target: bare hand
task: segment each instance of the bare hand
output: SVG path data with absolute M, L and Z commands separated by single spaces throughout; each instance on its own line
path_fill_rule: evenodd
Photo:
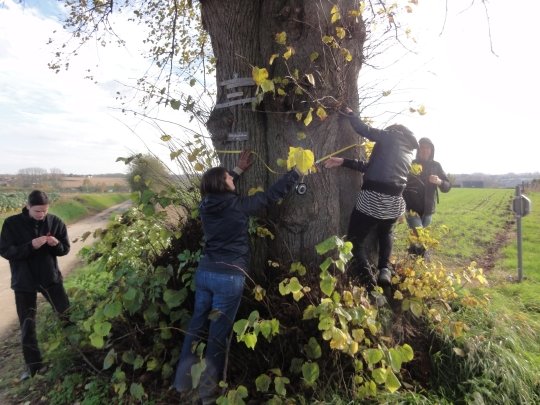
M 47 243 L 48 236 L 41 236 L 32 240 L 32 246 L 34 249 L 38 249 L 46 243 Z
M 342 166 L 344 160 L 343 158 L 335 157 L 329 157 L 324 163 L 324 167 L 327 168 L 332 168 Z
M 50 246 L 57 246 L 59 243 L 58 239 L 53 236 L 47 236 L 47 244 Z
M 433 184 L 439 185 L 442 184 L 442 180 L 436 175 L 430 175 L 429 178 L 429 182 Z
M 253 163 L 252 151 L 248 150 L 243 150 L 240 154 L 240 155 L 239 159 L 237 163 L 237 167 L 241 169 L 243 171 L 247 170 Z
M 353 114 L 353 110 L 348 107 L 342 107 L 339 112 L 344 115 L 349 116 Z

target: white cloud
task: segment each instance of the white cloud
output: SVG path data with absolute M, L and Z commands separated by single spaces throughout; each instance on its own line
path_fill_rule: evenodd
M 518 0 L 510 6 L 497 2 L 488 3 L 494 48 L 500 57 L 492 55 L 482 1 L 463 13 L 457 13 L 471 4 L 470 0 L 457 0 L 449 3 L 450 11 L 443 35 L 439 37 L 443 19 L 440 2 L 421 2 L 411 17 L 411 24 L 418 19 L 417 31 L 419 57 L 407 56 L 391 68 L 370 73 L 361 71 L 361 79 L 386 80 L 390 89 L 397 83 L 403 90 L 396 99 L 415 100 L 413 107 L 424 102 L 428 113 L 421 117 L 416 114 L 393 117 L 391 121 L 400 121 L 409 126 L 418 137 L 429 136 L 437 146 L 437 157 L 447 171 L 453 173 L 483 172 L 492 173 L 540 171 L 535 149 L 529 145 L 535 134 L 536 98 L 540 91 L 540 64 L 530 47 L 531 31 L 540 10 L 540 4 L 532 0 Z M 78 56 L 71 59 L 70 70 L 55 74 L 46 67 L 56 49 L 46 43 L 56 29 L 55 39 L 70 38 L 62 29 L 56 0 L 26 1 L 26 8 L 10 0 L 0 0 L 4 7 L 0 7 L 0 172 L 14 173 L 21 168 L 35 166 L 46 168 L 58 167 L 68 173 L 99 173 L 125 171 L 124 163 L 114 163 L 117 157 L 147 150 L 139 136 L 166 161 L 168 153 L 160 144 L 156 128 L 130 115 L 122 115 L 115 108 L 114 94 L 126 84 L 132 84 L 151 64 L 140 56 L 139 49 L 91 44 L 81 49 Z M 114 26 L 121 37 L 130 39 L 127 45 L 138 46 L 145 32 L 128 24 L 123 15 L 115 15 Z M 181 121 L 182 115 L 176 111 L 161 109 L 159 117 L 172 121 Z M 99 84 L 82 78 L 90 67 Z M 162 123 L 165 130 L 173 134 L 178 133 L 178 128 Z M 392 114 L 377 118 L 381 126 Z M 396 105 L 390 104 L 381 108 L 396 109 Z
M 66 172 L 93 174 L 125 171 L 125 164 L 114 162 L 118 156 L 127 156 L 134 152 L 146 152 L 146 146 L 137 136 L 142 136 L 154 151 L 162 152 L 162 158 L 166 160 L 165 148 L 159 146 L 159 134 L 154 128 L 118 111 L 115 107 L 114 95 L 122 86 L 118 80 L 137 79 L 149 65 L 148 61 L 126 48 L 86 46 L 79 51 L 79 55 L 70 61 L 70 69 L 56 74 L 47 67 L 47 63 L 53 60 L 54 46 L 46 45 L 48 38 L 54 35 L 60 43 L 69 37 L 55 17 L 44 16 L 28 4 L 24 7 L 10 0 L 6 0 L 0 11 L 0 91 L 0 148 L 2 155 L 0 162 L 0 173 L 14 173 L 25 167 L 59 168 Z M 87 67 L 91 67 L 98 84 L 84 78 Z M 123 29 L 121 20 L 116 26 Z

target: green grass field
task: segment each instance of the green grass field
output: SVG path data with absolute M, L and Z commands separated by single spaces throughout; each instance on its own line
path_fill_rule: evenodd
M 50 205 L 49 212 L 60 217 L 67 225 L 88 216 L 94 214 L 107 208 L 120 203 L 129 199 L 130 193 L 89 193 L 87 194 L 65 194 L 60 196 L 60 198 Z M 0 228 L 5 218 L 20 212 L 19 209 L 11 212 L 0 215 Z
M 439 246 L 433 253 L 432 257 L 442 262 L 449 267 L 466 266 L 473 260 L 480 260 L 499 235 L 504 234 L 509 221 L 513 221 L 514 216 L 510 209 L 511 200 L 513 196 L 513 190 L 507 189 L 472 189 L 456 188 L 447 193 L 439 193 L 440 203 L 437 205 L 432 224 L 434 237 L 439 240 Z M 396 253 L 403 252 L 408 245 L 407 239 L 408 229 L 406 222 L 402 222 L 396 228 Z M 447 227 L 447 233 L 442 232 L 441 226 Z

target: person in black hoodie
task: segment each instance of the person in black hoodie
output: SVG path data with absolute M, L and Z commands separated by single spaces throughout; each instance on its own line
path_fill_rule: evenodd
M 0 255 L 9 261 L 11 272 L 11 287 L 14 291 L 17 312 L 21 329 L 22 347 L 27 369 L 20 378 L 25 379 L 36 374 L 42 367 L 42 359 L 37 340 L 35 323 L 37 304 L 37 292 L 41 293 L 52 306 L 56 313 L 64 317 L 69 306 L 69 300 L 64 288 L 62 276 L 58 264 L 57 257 L 67 255 L 70 249 L 70 245 L 65 224 L 56 216 L 48 213 L 49 199 L 46 193 L 35 189 L 29 194 L 27 202 L 21 213 L 7 218 L 3 225 L 0 236 Z
M 203 252 L 195 276 L 195 306 L 187 333 L 184 339 L 173 385 L 178 392 L 188 394 L 193 390 L 191 368 L 200 358 L 194 352 L 195 347 L 202 339 L 203 334 L 208 331 L 205 352 L 206 367 L 199 382 L 198 393 L 203 404 L 214 404 L 218 390 L 218 382 L 222 379 L 225 363 L 226 345 L 242 296 L 245 278 L 249 271 L 250 260 L 248 226 L 249 216 L 255 214 L 263 208 L 285 197 L 299 178 L 299 172 L 293 170 L 285 174 L 265 192 L 259 192 L 249 197 L 242 197 L 235 193 L 235 180 L 252 164 L 250 151 L 243 151 L 236 166 L 230 174 L 224 167 L 214 167 L 205 172 L 202 178 L 200 188 L 202 199 L 199 208 L 205 241 Z
M 392 230 L 397 220 L 405 211 L 405 204 L 402 195 L 413 158 L 413 151 L 418 148 L 418 144 L 412 132 L 403 125 L 395 124 L 382 130 L 370 127 L 361 121 L 348 107 L 344 113 L 355 131 L 360 135 L 376 143 L 368 162 L 334 157 L 327 160 L 323 166 L 330 168 L 341 166 L 364 172 L 362 186 L 350 218 L 347 236 L 353 244 L 353 253 L 354 259 L 351 266 L 351 270 L 354 276 L 370 290 L 375 284 L 375 279 L 367 251 L 366 240 L 371 231 L 376 233 L 379 254 L 377 266 L 378 270 L 377 282 L 380 286 L 385 287 L 391 285 L 391 272 L 388 267 L 393 244 Z
M 424 228 L 430 225 L 432 220 L 432 216 L 435 212 L 435 197 L 438 201 L 438 190 L 444 193 L 450 192 L 451 184 L 440 163 L 434 160 L 435 149 L 434 145 L 430 139 L 424 137 L 419 140 L 419 149 L 413 164 L 419 165 L 419 173 L 415 175 L 412 171 L 408 177 L 407 186 L 404 192 L 404 198 L 406 203 L 407 213 L 406 218 L 409 226 L 414 232 L 418 228 Z M 425 252 L 425 247 L 413 243 L 409 248 L 409 253 L 422 256 Z

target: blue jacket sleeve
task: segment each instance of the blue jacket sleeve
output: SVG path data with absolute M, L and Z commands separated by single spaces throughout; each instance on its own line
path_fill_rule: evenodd
M 247 213 L 249 215 L 253 215 L 263 208 L 268 206 L 269 204 L 277 202 L 288 194 L 299 178 L 299 174 L 296 170 L 291 170 L 278 179 L 274 184 L 269 187 L 269 189 L 263 192 L 259 192 L 251 196 L 239 198 L 240 209 Z

